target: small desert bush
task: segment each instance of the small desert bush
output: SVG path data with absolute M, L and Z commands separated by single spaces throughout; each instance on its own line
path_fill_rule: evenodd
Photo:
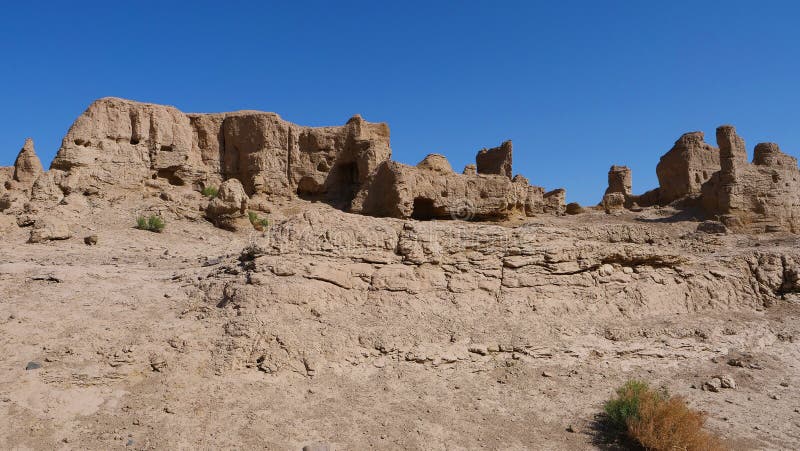
M 201 194 L 206 197 L 211 199 L 216 197 L 218 193 L 218 188 L 213 186 L 206 186 L 201 190 Z
M 137 219 L 137 229 L 146 230 L 159 233 L 162 232 L 165 227 L 165 223 L 162 218 L 156 215 L 152 215 L 148 217 L 140 216 Z
M 266 218 L 261 218 L 256 212 L 252 211 L 248 211 L 248 217 L 250 222 L 256 230 L 263 231 L 267 229 L 269 225 L 269 220 Z
M 697 451 L 716 451 L 726 449 L 718 438 L 702 428 L 706 419 L 702 413 L 689 408 L 682 397 L 670 397 L 666 391 L 659 391 L 651 389 L 646 382 L 631 380 L 617 390 L 617 397 L 606 402 L 604 408 L 609 421 L 613 426 L 646 449 L 656 451 L 678 450 Z

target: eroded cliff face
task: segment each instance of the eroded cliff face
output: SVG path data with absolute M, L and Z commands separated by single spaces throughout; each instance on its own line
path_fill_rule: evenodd
M 390 158 L 389 129 L 385 124 L 372 124 L 356 115 L 342 127 L 302 127 L 283 120 L 277 114 L 251 111 L 215 114 L 184 114 L 173 107 L 135 102 L 112 97 L 95 101 L 76 121 L 70 129 L 53 163 L 51 168 L 77 174 L 83 187 L 110 185 L 122 188 L 139 187 L 147 178 L 162 178 L 174 185 L 217 186 L 224 180 L 235 178 L 239 180 L 248 194 L 318 197 L 346 203 L 352 198 L 357 187 L 375 168 L 377 164 Z
M 52 165 L 52 169 L 64 175 L 51 179 L 66 192 L 96 193 L 109 186 L 124 189 L 137 189 L 148 179 L 160 179 L 177 186 L 218 187 L 225 180 L 238 179 L 249 198 L 295 198 L 327 202 L 341 209 L 379 216 L 478 219 L 505 219 L 515 212 L 521 215 L 563 210 L 565 206 L 541 207 L 561 201 L 563 196 L 550 196 L 550 203 L 532 197 L 543 197 L 544 190 L 512 177 L 510 140 L 497 148 L 480 150 L 474 176 L 455 174 L 443 156 L 434 157 L 415 168 L 391 161 L 390 134 L 387 124 L 367 122 L 357 114 L 340 127 L 303 127 L 283 120 L 277 114 L 253 111 L 212 114 L 185 114 L 172 107 L 134 102 L 113 97 L 95 101 L 71 127 Z M 432 171 L 445 176 L 431 177 Z M 390 186 L 394 182 L 404 186 Z

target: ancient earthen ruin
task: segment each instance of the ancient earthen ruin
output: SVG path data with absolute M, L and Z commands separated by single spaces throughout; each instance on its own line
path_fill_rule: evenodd
M 796 158 L 784 154 L 775 143 L 760 143 L 755 146 L 753 161 L 749 164 L 744 140 L 738 136 L 733 126 L 723 125 L 718 128 L 716 135 L 719 149 L 706 143 L 702 131 L 683 134 L 671 150 L 662 157 L 656 169 L 660 187 L 640 195 L 631 195 L 631 172 L 626 166 L 612 166 L 609 172 L 607 189 L 601 205 L 608 211 L 626 208 L 673 205 L 696 210 L 699 215 L 707 219 L 718 220 L 734 230 L 757 232 L 770 232 L 785 231 L 793 233 L 800 231 L 800 173 Z
M 603 443 L 603 403 L 628 379 L 644 380 L 682 397 L 707 414 L 707 427 L 731 442 L 730 449 L 797 449 L 800 315 L 800 185 L 797 161 L 769 142 L 755 146 L 752 162 L 733 127 L 720 127 L 713 148 L 698 131 L 681 136 L 656 167 L 660 186 L 641 195 L 633 194 L 631 169 L 612 165 L 600 206 L 567 205 L 564 189 L 545 190 L 512 171 L 512 142 L 477 151 L 475 163 L 455 171 L 444 155 L 430 154 L 415 166 L 392 161 L 388 127 L 355 116 L 340 127 L 301 127 L 264 112 L 184 114 L 174 108 L 111 98 L 98 100 L 71 127 L 49 170 L 44 170 L 29 139 L 13 165 L 0 170 L 0 420 L 0 449 L 616 449 Z M 138 226 L 162 219 L 162 230 Z
M 307 200 L 327 202 L 343 210 L 376 216 L 424 219 L 506 219 L 512 215 L 559 214 L 565 210 L 564 190 L 545 191 L 520 176 L 512 177 L 512 145 L 509 141 L 496 148 L 480 150 L 476 156 L 476 167 L 468 166 L 461 175 L 454 172 L 444 156 L 432 154 L 414 167 L 392 161 L 388 125 L 381 123 L 369 123 L 356 114 L 342 127 L 302 127 L 283 120 L 276 114 L 252 111 L 215 114 L 184 114 L 173 107 L 135 102 L 116 98 L 104 98 L 93 103 L 72 125 L 48 172 L 44 173 L 28 140 L 13 169 L 4 169 L 3 174 L 13 172 L 13 183 L 9 182 L 0 208 L 22 210 L 25 197 L 54 205 L 67 193 L 97 193 L 112 185 L 118 188 L 135 188 L 150 180 L 164 180 L 170 184 L 196 188 L 221 187 L 220 194 L 208 207 L 207 217 L 222 227 L 230 228 L 245 212 L 238 192 L 243 190 L 246 198 L 296 197 Z M 230 185 L 230 180 L 237 180 L 241 188 Z

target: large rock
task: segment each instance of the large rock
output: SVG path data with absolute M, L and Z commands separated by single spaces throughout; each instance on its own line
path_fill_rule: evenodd
M 41 163 L 35 152 L 33 140 L 31 138 L 27 138 L 15 161 L 14 166 L 13 179 L 23 185 L 27 190 L 34 182 L 44 171 Z
M 72 234 L 67 223 L 56 217 L 49 216 L 35 220 L 30 233 L 29 243 L 39 243 L 52 240 L 62 240 L 69 239 L 72 235 Z
M 249 199 L 241 183 L 236 179 L 229 179 L 222 183 L 216 197 L 213 198 L 206 209 L 206 217 L 218 227 L 236 231 L 240 226 L 244 224 L 243 220 L 247 211 L 248 203 Z
M 503 175 L 510 179 L 512 178 L 512 143 L 510 140 L 504 142 L 498 147 L 480 150 L 476 156 L 477 170 L 477 174 L 496 175 Z
M 656 169 L 659 182 L 658 201 L 662 204 L 667 204 L 689 195 L 700 195 L 702 184 L 710 179 L 713 174 L 720 170 L 720 150 L 704 142 L 704 133 L 699 131 L 684 134 L 676 142 L 671 150 L 661 157 Z

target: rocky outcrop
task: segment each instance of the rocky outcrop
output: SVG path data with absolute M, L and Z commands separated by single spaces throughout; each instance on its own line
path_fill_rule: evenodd
M 211 200 L 206 208 L 206 217 L 214 224 L 218 227 L 230 230 L 237 230 L 244 224 L 244 220 L 248 205 L 248 197 L 241 183 L 236 179 L 229 179 L 222 183 L 216 196 Z
M 72 234 L 66 222 L 54 216 L 48 216 L 35 220 L 30 233 L 29 243 L 40 243 L 53 240 L 62 240 L 69 239 L 72 235 Z
M 502 175 L 510 179 L 512 178 L 512 141 L 505 141 L 498 147 L 480 150 L 476 156 L 477 170 L 477 174 L 494 175 Z
M 658 201 L 662 206 L 689 195 L 698 195 L 701 191 L 702 184 L 709 180 L 714 173 L 720 170 L 720 150 L 704 142 L 704 133 L 699 131 L 684 134 L 676 142 L 671 150 L 661 157 L 656 169 L 659 182 Z
M 7 189 L 8 189 L 6 185 L 13 179 L 14 166 L 0 166 L 0 195 Z
M 783 153 L 776 143 L 761 143 L 755 146 L 753 163 L 748 163 L 744 142 L 737 134 L 733 126 L 721 126 L 717 131 L 721 154 L 722 168 L 703 188 L 703 205 L 709 216 L 717 216 L 729 227 L 735 230 L 744 230 L 754 232 L 788 231 L 794 233 L 800 232 L 800 170 L 798 166 L 797 159 Z
M 417 164 L 417 168 L 422 169 L 434 171 L 442 173 L 449 174 L 454 172 L 451 166 L 447 160 L 443 155 L 437 154 L 429 154 L 419 163 Z
M 632 188 L 632 177 L 631 170 L 626 166 L 621 166 L 613 165 L 608 172 L 608 186 L 604 194 L 615 193 L 621 193 L 625 195 L 630 195 Z
M 7 195 L 2 202 L 6 209 L 21 210 L 30 199 L 29 211 L 35 212 L 56 204 L 66 195 L 74 194 L 109 196 L 107 188 L 139 190 L 157 186 L 165 200 L 172 197 L 160 187 L 171 185 L 188 187 L 197 191 L 222 185 L 219 196 L 208 204 L 205 216 L 221 227 L 234 228 L 242 200 L 252 198 L 257 206 L 293 198 L 326 202 L 342 210 L 382 216 L 430 218 L 501 219 L 514 214 L 565 213 L 564 191 L 544 192 L 543 188 L 531 186 L 524 177 L 512 177 L 512 145 L 509 140 L 494 148 L 480 150 L 475 164 L 466 167 L 463 175 L 456 174 L 444 156 L 431 153 L 415 167 L 391 162 L 390 133 L 387 124 L 368 122 L 357 114 L 340 127 L 303 127 L 284 120 L 274 113 L 251 111 L 210 114 L 186 114 L 171 106 L 142 103 L 116 98 L 103 98 L 92 103 L 70 128 L 47 174 L 43 173 L 31 145 L 26 144 L 15 167 L 13 178 L 25 181 L 25 195 Z
M 277 114 L 252 111 L 215 114 L 185 114 L 173 107 L 136 102 L 114 98 L 104 98 L 93 103 L 71 127 L 51 167 L 70 172 L 79 179 L 79 187 L 114 185 L 122 187 L 138 187 L 147 178 L 162 178 L 174 185 L 209 186 L 231 178 L 239 179 L 248 195 L 258 194 L 317 197 L 347 203 L 378 164 L 390 158 L 389 131 L 387 124 L 372 124 L 355 115 L 342 127 L 302 127 L 283 120 Z
M 29 189 L 34 182 L 44 171 L 41 163 L 35 152 L 33 140 L 31 138 L 27 138 L 15 161 L 13 168 L 13 180 L 20 183 L 24 189 Z
M 352 205 L 352 211 L 366 215 L 426 220 L 437 219 L 490 220 L 505 219 L 515 214 L 530 216 L 543 213 L 563 214 L 565 210 L 565 191 L 561 189 L 545 193 L 543 188 L 530 185 L 527 179 L 518 175 L 512 179 L 505 175 L 511 173 L 510 167 L 501 174 L 488 175 L 465 170 L 464 174 L 455 174 L 446 159 L 439 155 L 431 154 L 415 167 L 391 161 L 384 162 L 358 193 Z M 489 152 L 505 152 L 505 161 L 511 163 L 511 146 L 509 142 Z M 481 150 L 477 156 L 487 155 L 486 150 Z
M 630 204 L 629 199 L 631 197 L 632 181 L 631 170 L 626 166 L 620 166 L 614 165 L 609 169 L 608 176 L 608 186 L 604 194 L 601 204 L 606 213 L 611 213 L 623 209 L 625 206 Z

